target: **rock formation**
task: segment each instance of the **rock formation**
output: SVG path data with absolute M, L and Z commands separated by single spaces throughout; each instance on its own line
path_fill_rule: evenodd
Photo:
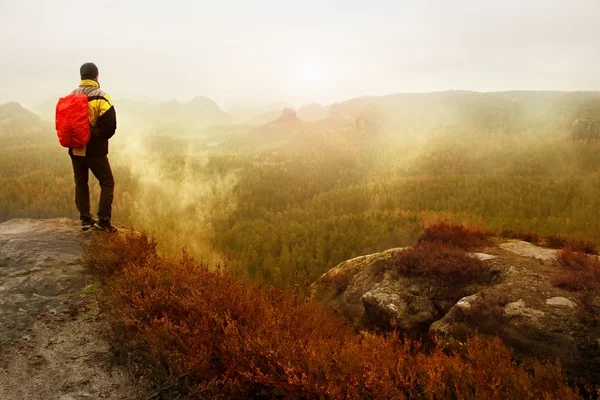
M 42 220 L 17 219 L 0 224 L 0 399 L 6 400 L 39 399 L 59 399 L 64 400 L 86 398 L 137 399 L 141 389 L 135 388 L 125 368 L 112 365 L 110 358 L 110 347 L 103 334 L 107 326 L 98 314 L 98 308 L 91 294 L 96 288 L 81 262 L 84 242 L 97 232 L 81 232 L 79 222 L 66 219 Z
M 280 117 L 270 123 L 269 125 L 273 126 L 274 125 L 287 125 L 300 123 L 302 122 L 298 116 L 295 110 L 291 108 L 284 108 L 284 109 Z
M 454 291 L 448 291 L 442 279 L 400 276 L 390 267 L 403 249 L 399 248 L 345 261 L 325 274 L 311 287 L 313 297 L 323 300 L 339 313 L 347 318 L 359 329 L 389 329 L 393 326 L 410 336 L 427 339 L 438 336 L 450 346 L 460 346 L 466 337 L 477 332 L 486 335 L 498 335 L 513 348 L 518 359 L 532 356 L 542 359 L 559 359 L 569 372 L 577 376 L 584 376 L 596 384 L 600 383 L 600 330 L 598 314 L 600 310 L 600 297 L 597 292 L 584 296 L 553 287 L 549 278 L 558 271 L 553 261 L 557 250 L 541 248 L 519 240 L 502 241 L 498 239 L 496 244 L 471 255 L 484 261 L 490 267 L 490 278 L 484 283 L 468 285 Z

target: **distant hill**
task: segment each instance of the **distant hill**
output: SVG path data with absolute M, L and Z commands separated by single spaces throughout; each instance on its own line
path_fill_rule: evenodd
M 159 102 L 143 96 L 118 95 L 111 93 L 112 98 L 118 108 L 119 115 L 126 114 L 126 115 L 135 114 L 146 115 L 147 117 L 154 116 L 155 109 Z M 34 106 L 33 111 L 46 121 L 53 122 L 55 117 L 55 111 L 56 105 L 60 97 L 66 95 L 66 93 L 51 96 L 45 100 Z
M 196 97 L 189 102 L 181 103 L 175 100 L 164 102 L 158 102 L 147 98 L 127 96 L 120 97 L 112 96 L 120 122 L 127 121 L 146 128 L 160 126 L 176 126 L 180 129 L 191 128 L 204 128 L 209 126 L 229 124 L 233 122 L 233 117 L 224 111 L 213 101 L 207 97 L 203 96 Z M 45 120 L 53 122 L 56 104 L 60 96 L 56 95 L 49 98 L 36 106 L 35 111 Z
M 296 116 L 306 123 L 315 123 L 307 129 L 325 131 L 356 130 L 362 136 L 368 136 L 375 132 L 394 136 L 418 133 L 422 135 L 443 133 L 501 135 L 514 135 L 532 133 L 545 134 L 569 134 L 576 140 L 600 137 L 600 92 L 552 92 L 530 91 L 493 92 L 447 91 L 446 92 L 394 94 L 382 96 L 368 96 L 356 98 L 326 106 L 316 103 L 308 104 L 296 109 Z M 282 109 L 291 108 L 288 103 L 279 102 L 264 106 L 230 109 L 229 113 L 220 108 L 214 101 L 207 97 L 199 96 L 188 102 L 171 101 L 158 102 L 139 97 L 115 98 L 115 104 L 120 122 L 133 124 L 141 129 L 148 130 L 160 135 L 174 136 L 201 133 L 207 128 L 235 124 L 266 126 L 281 116 Z M 46 120 L 53 121 L 57 95 L 40 104 L 35 110 Z
M 143 126 L 149 126 L 158 127 L 162 130 L 167 129 L 172 131 L 185 133 L 186 129 L 204 128 L 216 125 L 226 125 L 233 122 L 233 117 L 229 114 L 225 112 L 213 101 L 207 97 L 199 96 L 186 103 L 181 103 L 175 100 L 158 103 L 158 104 L 147 101 L 140 101 L 129 99 L 115 99 L 115 107 L 117 111 L 117 115 L 126 119 L 130 122 Z
M 248 115 L 242 118 L 239 114 L 234 114 L 239 121 L 253 125 L 264 125 L 269 124 L 274 120 L 281 116 L 283 109 L 293 109 L 294 107 L 288 103 L 280 102 L 274 104 L 266 110 L 262 109 L 258 109 L 254 110 L 254 114 Z M 329 106 L 322 106 L 318 103 L 310 103 L 312 104 L 304 105 L 296 110 L 297 115 L 301 120 L 309 122 L 315 121 L 327 118 L 329 114 Z M 246 113 L 252 110 L 245 110 Z
M 306 105 L 296 110 L 294 118 L 283 115 L 281 109 L 273 110 L 254 118 L 252 124 L 260 125 L 250 131 L 246 140 L 257 143 L 286 143 L 294 146 L 305 145 L 321 146 L 325 143 L 341 146 L 345 144 L 356 146 L 379 142 L 387 137 L 401 138 L 407 135 L 422 137 L 439 134 L 500 136 L 507 135 L 539 135 L 543 137 L 558 135 L 575 140 L 600 140 L 600 92 L 552 92 L 530 91 L 494 92 L 485 93 L 466 91 L 445 91 L 447 92 L 394 94 L 382 96 L 365 96 L 326 106 L 315 103 Z M 298 119 L 301 123 L 289 123 Z
M 21 144 L 33 141 L 44 141 L 55 140 L 52 124 L 42 120 L 38 115 L 24 108 L 19 103 L 11 102 L 0 106 L 0 141 L 4 144 Z
M 38 104 L 32 110 L 41 117 L 44 121 L 54 122 L 56 105 L 61 95 L 56 94 L 52 96 Z
M 386 131 L 396 134 L 446 132 L 500 134 L 520 134 L 530 132 L 546 133 L 567 132 L 581 113 L 582 109 L 589 108 L 589 104 L 596 104 L 600 96 L 600 92 L 546 92 L 524 91 L 482 93 L 465 91 L 448 91 L 444 92 L 417 94 L 397 94 L 375 97 L 362 97 L 331 105 L 329 109 L 329 119 L 333 121 L 359 124 L 361 119 L 379 119 Z
M 237 123 L 241 123 L 255 125 L 263 125 L 268 123 L 279 116 L 284 108 L 290 108 L 294 107 L 290 103 L 282 101 L 278 101 L 270 104 L 252 107 L 246 107 L 244 108 L 240 107 L 228 109 L 228 111 L 234 118 Z
M 279 110 L 273 110 L 256 116 L 248 120 L 247 121 L 248 124 L 255 125 L 265 125 L 270 123 L 281 115 L 281 109 L 277 109 Z
M 298 124 L 302 124 L 302 120 L 298 116 L 295 110 L 291 108 L 285 108 L 281 114 L 278 118 L 269 123 L 270 126 L 286 126 Z
M 199 96 L 186 103 L 180 103 L 174 100 L 159 104 L 159 112 L 165 114 L 161 115 L 166 118 L 174 118 L 180 120 L 187 120 L 194 123 L 198 123 L 202 125 L 220 125 L 232 122 L 232 116 L 221 110 L 217 104 L 206 96 Z
M 323 106 L 318 103 L 313 103 L 302 106 L 297 111 L 298 116 L 301 120 L 309 122 L 320 120 L 327 118 L 329 114 L 329 106 Z
M 250 130 L 247 135 L 238 137 L 241 144 L 253 146 L 278 146 L 282 148 L 333 148 L 353 151 L 373 146 L 380 146 L 390 139 L 402 140 L 408 135 L 414 140 L 423 140 L 434 135 L 451 135 L 457 138 L 466 138 L 470 135 L 493 137 L 512 135 L 534 135 L 547 140 L 553 136 L 578 141 L 600 141 L 600 92 L 512 92 L 484 93 L 461 91 L 449 91 L 423 94 L 397 94 L 382 96 L 360 97 L 326 107 L 315 104 L 302 107 L 293 113 L 268 113 L 269 121 Z

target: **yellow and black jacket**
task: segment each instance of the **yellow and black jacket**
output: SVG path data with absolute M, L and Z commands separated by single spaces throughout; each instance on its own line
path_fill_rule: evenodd
M 79 156 L 102 157 L 108 155 L 108 140 L 114 135 L 117 126 L 115 110 L 111 98 L 107 93 L 100 89 L 99 83 L 93 80 L 82 80 L 79 87 L 72 92 L 84 94 L 88 97 L 88 113 L 91 129 L 91 136 L 90 140 L 85 148 L 77 149 L 69 149 L 69 155 Z

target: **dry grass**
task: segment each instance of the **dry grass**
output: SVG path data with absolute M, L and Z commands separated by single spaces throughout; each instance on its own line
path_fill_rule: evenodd
M 160 398 L 290 399 L 576 399 L 578 395 L 567 386 L 559 365 L 534 363 L 526 368 L 513 363 L 510 354 L 499 340 L 486 340 L 477 337 L 468 341 L 462 352 L 446 353 L 440 344 L 431 351 L 423 351 L 418 343 L 402 340 L 396 335 L 358 335 L 340 319 L 319 303 L 305 299 L 295 290 L 264 290 L 251 283 L 237 280 L 224 269 L 210 270 L 204 265 L 196 263 L 184 253 L 177 261 L 156 256 L 154 242 L 145 235 L 128 234 L 103 237 L 87 249 L 88 265 L 100 275 L 103 287 L 100 293 L 101 306 L 112 327 L 112 343 L 138 366 L 137 373 L 154 381 Z

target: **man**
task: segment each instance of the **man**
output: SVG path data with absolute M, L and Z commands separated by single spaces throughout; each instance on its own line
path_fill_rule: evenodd
M 84 63 L 80 69 L 81 82 L 79 87 L 71 93 L 85 94 L 88 98 L 88 113 L 91 130 L 91 137 L 86 147 L 69 149 L 73 167 L 76 187 L 76 205 L 80 214 L 82 229 L 87 230 L 93 227 L 113 234 L 117 230 L 111 223 L 112 205 L 114 194 L 114 181 L 108 157 L 108 141 L 114 134 L 116 130 L 116 114 L 110 96 L 100 88 L 98 81 L 99 73 L 97 66 L 93 63 Z M 98 212 L 98 221 L 94 220 L 90 212 L 90 200 L 88 180 L 90 170 L 100 183 L 101 191 Z

